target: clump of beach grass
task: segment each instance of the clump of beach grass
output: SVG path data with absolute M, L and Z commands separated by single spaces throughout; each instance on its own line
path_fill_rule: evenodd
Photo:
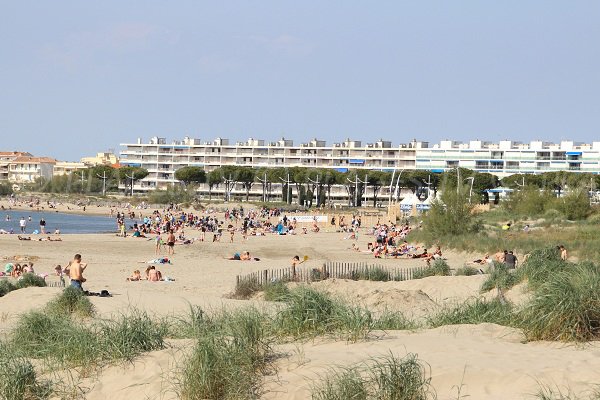
M 403 358 L 390 354 L 384 357 L 374 358 L 360 365 L 332 370 L 323 380 L 312 387 L 312 399 L 317 400 L 340 400 L 344 399 L 363 400 L 371 399 L 400 400 L 421 400 L 436 399 L 436 394 L 431 384 L 430 370 L 412 353 Z
M 44 278 L 39 276 L 32 273 L 24 273 L 20 278 L 15 285 L 17 289 L 20 289 L 28 287 L 45 287 L 47 286 L 46 282 Z
M 26 357 L 37 359 L 67 367 L 81 367 L 85 370 L 105 364 L 121 360 L 131 361 L 141 353 L 165 348 L 164 339 L 168 333 L 165 323 L 152 321 L 145 312 L 134 311 L 115 320 L 100 321 L 86 326 L 74 321 L 70 315 L 62 315 L 57 313 L 44 311 L 32 311 L 22 315 L 11 333 L 10 345 L 20 354 Z
M 94 363 L 100 356 L 100 348 L 98 339 L 91 330 L 73 322 L 70 317 L 39 311 L 31 311 L 21 316 L 11 335 L 11 344 L 20 354 L 31 358 L 57 362 L 62 365 L 73 366 L 87 366 Z
M 432 276 L 450 276 L 450 268 L 446 261 L 442 259 L 437 259 L 432 262 L 431 265 L 423 269 L 415 271 L 413 275 L 413 279 L 419 279 Z
M 487 301 L 476 297 L 476 299 L 459 304 L 452 307 L 446 307 L 427 318 L 427 325 L 434 328 L 448 325 L 469 324 L 492 323 L 507 326 L 515 326 L 515 319 L 513 311 L 513 306 L 507 302 L 503 302 L 498 299 Z
M 478 269 L 471 266 L 466 265 L 457 269 L 456 270 L 454 274 L 456 276 L 471 276 L 480 274 L 480 272 Z
M 0 297 L 1 297 L 7 294 L 12 291 L 17 289 L 15 285 L 11 282 L 8 280 L 4 279 L 0 280 Z
M 351 272 L 347 278 L 354 280 L 360 280 L 379 281 L 386 282 L 391 280 L 395 280 L 391 273 L 387 270 L 381 267 L 375 266 L 377 267 L 371 267 Z
M 518 276 L 522 279 L 526 279 L 528 283 L 528 287 L 533 290 L 537 289 L 541 285 L 546 282 L 547 278 L 554 275 L 558 272 L 564 270 L 569 264 L 561 259 L 559 250 L 555 247 L 545 247 L 547 248 L 536 249 L 531 252 L 518 270 Z
M 79 289 L 70 286 L 65 288 L 61 294 L 47 304 L 46 308 L 48 312 L 63 315 L 75 314 L 81 317 L 92 317 L 95 312 L 94 306 L 85 294 Z
M 263 291 L 263 286 L 259 283 L 257 279 L 253 277 L 249 278 L 243 279 L 237 283 L 233 293 L 231 295 L 232 298 L 237 299 L 248 299 L 258 292 Z
M 512 272 L 505 264 L 494 261 L 493 265 L 487 279 L 482 284 L 479 292 L 487 292 L 493 289 L 497 289 L 498 294 L 498 298 L 504 301 L 504 292 L 508 290 L 521 281 L 521 275 Z
M 265 322 L 265 315 L 255 308 L 249 308 L 232 312 L 225 311 L 203 326 L 203 334 L 198 337 L 193 352 L 187 359 L 179 373 L 179 394 L 182 399 L 190 400 L 203 399 L 254 399 L 260 395 L 262 376 L 270 371 L 271 362 L 274 357 L 272 346 L 273 340 L 268 326 Z
M 98 337 L 102 351 L 102 358 L 108 360 L 122 360 L 131 361 L 137 356 L 145 352 L 163 349 L 165 346 L 164 339 L 167 335 L 168 331 L 167 325 L 163 322 L 152 320 L 146 312 L 134 310 L 128 314 L 123 315 L 115 321 L 109 320 L 101 322 L 97 330 L 96 336 Z
M 47 399 L 52 393 L 50 382 L 39 381 L 35 370 L 31 362 L 25 358 L 17 355 L 7 344 L 0 342 L 0 398 L 4 400 L 44 399 Z
M 345 335 L 348 340 L 355 340 L 367 336 L 372 327 L 373 319 L 371 313 L 365 308 L 349 306 L 325 293 L 306 286 L 300 286 L 290 291 L 284 300 L 286 307 L 279 311 L 274 322 L 278 335 L 288 335 L 293 337 L 312 336 L 334 333 Z
M 600 337 L 600 270 L 593 264 L 581 263 L 569 265 L 569 268 L 558 271 L 545 278 L 545 282 L 540 284 L 538 288 L 533 292 L 531 299 L 524 308 L 522 314 L 523 328 L 528 339 L 535 340 L 574 341 L 587 341 Z
M 288 294 L 289 294 L 289 290 L 285 282 L 281 281 L 276 281 L 265 285 L 264 290 L 264 299 L 267 301 L 275 301 L 279 302 L 283 301 Z
M 369 391 L 367 387 L 368 381 L 361 375 L 361 371 L 357 367 L 343 368 L 339 367 L 330 370 L 321 381 L 313 387 L 311 399 L 316 400 L 367 400 L 369 395 Z
M 394 312 L 387 310 L 385 310 L 374 320 L 371 326 L 371 329 L 376 330 L 416 330 L 419 326 L 415 321 L 408 318 L 400 312 Z

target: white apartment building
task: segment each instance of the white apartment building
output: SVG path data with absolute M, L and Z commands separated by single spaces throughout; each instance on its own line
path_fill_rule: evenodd
M 263 140 L 251 139 L 233 144 L 226 139 L 219 138 L 209 142 L 188 138 L 168 144 L 165 138 L 154 137 L 147 143 L 142 143 L 140 138 L 135 144 L 121 144 L 125 148 L 121 153 L 121 164 L 144 167 L 150 172 L 147 178 L 135 184 L 135 190 L 142 191 L 166 187 L 176 184 L 175 171 L 184 166 L 201 166 L 208 172 L 225 165 L 233 165 L 255 167 L 309 167 L 328 168 L 343 172 L 354 169 L 393 171 L 408 170 L 422 170 L 441 172 L 459 167 L 490 173 L 502 177 L 518 173 L 540 173 L 548 171 L 568 171 L 600 173 L 600 141 L 589 144 L 565 141 L 556 144 L 539 141 L 524 142 L 502 141 L 495 143 L 476 140 L 467 143 L 445 140 L 431 146 L 426 142 L 414 141 L 396 146 L 385 140 L 364 144 L 360 141 L 350 140 L 329 145 L 323 140 L 316 139 L 296 146 L 292 140 L 283 139 L 268 143 Z M 347 195 L 343 188 L 336 188 L 336 197 L 342 198 Z M 384 187 L 379 196 L 385 197 L 388 190 Z M 261 188 L 257 183 L 252 191 L 257 193 Z
M 292 140 L 283 139 L 273 142 L 267 142 L 252 138 L 245 142 L 230 143 L 228 139 L 218 138 L 210 142 L 204 142 L 186 137 L 183 141 L 175 141 L 168 145 L 165 138 L 153 137 L 148 144 L 142 142 L 140 138 L 135 144 L 121 144 L 126 149 L 121 152 L 121 164 L 146 168 L 150 175 L 136 185 L 135 189 L 145 190 L 166 187 L 176 183 L 174 174 L 177 169 L 184 166 L 201 166 L 208 172 L 225 165 L 233 165 L 253 167 L 307 167 L 328 168 L 343 172 L 353 169 L 382 170 L 390 171 L 404 169 L 415 169 L 416 150 L 421 147 L 427 147 L 427 143 L 413 141 L 409 144 L 393 147 L 391 141 L 382 140 L 363 145 L 361 141 L 348 140 L 330 145 L 323 140 L 314 139 L 307 143 L 295 145 Z
M 446 140 L 429 148 L 421 148 L 416 151 L 416 169 L 429 170 L 433 172 L 439 172 L 458 167 L 468 168 L 480 172 L 488 172 L 501 177 L 519 173 L 532 174 L 553 171 L 570 171 L 596 173 L 600 173 L 600 142 L 594 142 L 590 144 L 579 143 L 572 141 L 563 141 L 557 144 L 538 141 L 527 143 L 508 141 L 501 141 L 497 143 L 485 142 L 476 140 L 465 143 Z
M 11 151 L 9 152 L 0 152 L 0 181 L 7 181 L 9 178 L 9 167 L 12 162 L 17 158 L 23 156 L 27 156 L 31 157 L 32 154 L 25 152 Z
M 56 164 L 56 160 L 46 157 L 18 156 L 9 163 L 8 180 L 15 183 L 33 183 L 37 178 L 42 177 L 49 180 L 52 178 L 54 166 Z

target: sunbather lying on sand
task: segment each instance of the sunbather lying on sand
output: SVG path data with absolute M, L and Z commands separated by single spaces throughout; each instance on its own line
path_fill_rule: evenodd
M 226 258 L 226 259 L 231 260 L 250 261 L 260 261 L 260 259 L 256 257 L 251 257 L 249 252 L 247 251 L 246 251 L 241 254 L 240 253 L 236 253 L 231 257 Z

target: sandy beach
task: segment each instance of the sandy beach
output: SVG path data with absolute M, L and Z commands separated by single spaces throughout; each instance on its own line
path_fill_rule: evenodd
M 371 340 L 354 343 L 325 339 L 280 346 L 280 351 L 288 355 L 277 360 L 278 376 L 267 376 L 265 399 L 309 399 L 311 384 L 330 368 L 339 365 L 345 366 L 391 352 L 400 355 L 414 353 L 431 367 L 432 382 L 440 399 L 456 399 L 461 384 L 460 395 L 476 399 L 531 399 L 541 383 L 583 391 L 600 379 L 600 350 L 595 343 L 581 347 L 558 343 L 536 342 L 524 344 L 520 331 L 492 324 L 450 326 L 414 331 L 380 332 Z M 351 242 L 343 239 L 346 234 L 322 232 L 308 235 L 251 237 L 245 242 L 238 235 L 233 243 L 200 242 L 176 246 L 171 265 L 158 266 L 164 275 L 173 278 L 173 282 L 125 281 L 133 270 L 146 268 L 144 262 L 154 259 L 154 242 L 148 239 L 108 235 L 63 235 L 63 242 L 18 241 L 15 235 L 0 235 L 0 254 L 6 258 L 34 256 L 36 272 L 51 273 L 54 265 L 67 263 L 75 253 L 81 253 L 88 264 L 86 288 L 93 291 L 109 290 L 113 297 L 107 298 L 91 297 L 101 317 L 108 318 L 136 307 L 158 317 L 186 313 L 191 304 L 208 309 L 225 306 L 239 307 L 250 303 L 267 306 L 259 297 L 253 300 L 232 300 L 227 297 L 234 289 L 236 275 L 272 268 L 288 267 L 292 255 L 308 256 L 309 260 L 302 268 L 317 267 L 326 261 L 372 261 L 372 255 L 350 251 Z M 403 282 L 383 282 L 330 280 L 312 284 L 318 288 L 374 310 L 389 308 L 419 319 L 443 306 L 459 303 L 477 295 L 484 276 L 435 277 Z M 144 355 L 131 365 L 106 367 L 99 376 L 84 382 L 89 391 L 85 397 L 91 399 L 116 399 L 175 398 L 166 373 L 190 345 L 185 341 L 173 341 L 170 348 Z M 59 292 L 58 287 L 20 289 L 0 298 L 0 330 L 5 336 L 22 312 L 42 307 Z M 260 261 L 246 262 L 226 260 L 226 256 L 245 250 L 258 257 Z M 389 259 L 377 261 L 387 265 L 415 266 L 424 264 L 423 260 Z M 445 252 L 449 265 L 461 266 L 471 255 Z M 515 287 L 507 296 L 517 303 L 522 296 L 522 287 Z M 58 278 L 49 276 L 50 283 Z

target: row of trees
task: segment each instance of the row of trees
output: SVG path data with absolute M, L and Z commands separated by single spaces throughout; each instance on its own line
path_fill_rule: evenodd
M 235 187 L 242 187 L 245 191 L 247 201 L 252 188 L 262 187 L 263 199 L 267 201 L 280 197 L 286 202 L 292 203 L 292 188 L 295 188 L 297 204 L 322 205 L 331 197 L 331 190 L 334 185 L 342 185 L 346 190 L 350 205 L 360 206 L 366 189 L 375 206 L 380 199 L 383 188 L 391 188 L 393 193 L 397 193 L 397 188 L 409 189 L 423 200 L 429 191 L 437 192 L 441 186 L 451 189 L 456 188 L 457 184 L 468 188 L 467 192 L 473 203 L 490 201 L 485 190 L 502 186 L 513 188 L 528 186 L 540 189 L 551 189 L 559 192 L 566 189 L 587 187 L 591 189 L 600 187 L 600 175 L 564 171 L 543 173 L 538 175 L 512 175 L 501 180 L 489 173 L 481 173 L 464 168 L 454 169 L 441 173 L 435 173 L 423 170 L 399 170 L 395 172 L 368 170 L 353 170 L 345 172 L 330 169 L 298 167 L 284 168 L 253 168 L 242 166 L 224 166 L 207 173 L 202 167 L 189 166 L 178 169 L 174 177 L 191 190 L 201 184 L 206 184 L 210 199 L 214 189 L 223 187 L 226 199 L 230 196 Z M 39 179 L 30 189 L 41 191 L 59 193 L 100 193 L 117 191 L 120 185 L 124 189 L 126 194 L 132 192 L 132 184 L 148 176 L 148 171 L 144 168 L 128 166 L 116 169 L 105 165 L 93 167 L 62 176 L 57 176 L 50 180 Z M 281 193 L 274 193 L 274 185 L 281 188 Z
M 499 186 L 498 178 L 488 173 L 481 173 L 461 168 L 459 174 L 454 170 L 443 173 L 434 173 L 422 170 L 399 170 L 395 172 L 368 170 L 355 170 L 344 172 L 330 169 L 297 167 L 285 168 L 262 168 L 256 169 L 240 166 L 224 166 L 207 173 L 200 167 L 185 167 L 176 171 L 175 177 L 187 186 L 206 182 L 210 198 L 214 188 L 225 184 L 225 196 L 228 196 L 236 185 L 240 185 L 245 189 L 247 200 L 252 187 L 261 186 L 264 200 L 268 201 L 273 194 L 272 189 L 274 184 L 281 184 L 281 195 L 284 201 L 291 202 L 291 188 L 295 187 L 299 204 L 306 202 L 312 206 L 315 201 L 318 207 L 331 197 L 331 188 L 335 185 L 341 185 L 345 187 L 351 205 L 360 205 L 367 188 L 375 206 L 378 202 L 382 188 L 389 187 L 395 192 L 397 188 L 409 188 L 420 197 L 426 197 L 428 189 L 435 191 L 443 184 L 452 187 L 456 187 L 458 175 L 460 175 L 462 185 L 466 179 L 473 179 L 472 188 L 476 201 L 486 201 L 485 190 Z
M 149 173 L 146 169 L 138 167 L 127 167 L 115 168 L 105 165 L 99 165 L 83 170 L 76 171 L 69 174 L 53 177 L 49 180 L 42 178 L 38 178 L 35 183 L 27 188 L 32 190 L 50 193 L 102 193 L 118 191 L 119 183 L 125 184 L 126 193 L 130 192 L 131 186 L 134 182 L 145 178 Z

